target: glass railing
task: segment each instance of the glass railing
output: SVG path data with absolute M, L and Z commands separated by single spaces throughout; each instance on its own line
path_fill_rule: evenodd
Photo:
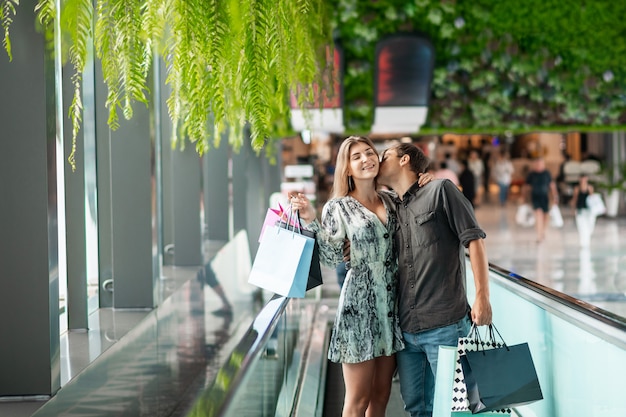
M 311 339 L 314 329 L 314 319 L 318 306 L 314 299 L 288 299 L 284 297 L 274 296 L 257 316 L 245 335 L 230 355 L 226 363 L 219 371 L 213 383 L 197 400 L 187 417 L 259 417 L 290 416 L 297 406 L 303 375 L 312 343 Z
M 506 342 L 510 345 L 528 342 L 543 393 L 544 400 L 515 408 L 518 416 L 580 417 L 600 416 L 605 417 L 626 417 L 626 405 L 622 396 L 622 378 L 626 373 L 626 323 L 623 318 L 584 302 L 521 277 L 491 264 L 490 279 L 490 293 L 494 322 Z M 468 295 L 472 300 L 474 290 L 473 277 L 468 263 Z
M 541 401 L 514 408 L 515 415 L 523 417 L 621 417 L 626 416 L 626 405 L 621 396 L 621 377 L 626 374 L 626 323 L 623 318 L 581 301 L 491 265 L 490 288 L 494 323 L 508 345 L 528 342 L 544 397 Z M 263 309 L 218 374 L 214 382 L 197 400 L 188 416 L 197 417 L 258 417 L 303 415 L 319 417 L 323 404 L 323 386 L 326 382 L 325 361 L 328 327 L 333 315 L 325 316 L 318 311 L 326 305 L 313 300 L 287 299 L 275 296 Z M 467 286 L 470 303 L 474 296 L 473 276 L 468 262 L 467 267 Z

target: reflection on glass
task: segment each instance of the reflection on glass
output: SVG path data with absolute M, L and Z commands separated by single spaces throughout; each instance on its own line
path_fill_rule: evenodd
M 596 279 L 596 275 L 592 265 L 590 249 L 588 247 L 584 247 L 580 249 L 579 257 L 580 261 L 579 272 L 579 286 L 578 290 L 579 294 L 583 295 L 588 294 L 593 294 L 597 292 L 595 277 Z
M 60 137 L 57 136 L 55 143 L 55 157 L 56 161 L 55 165 L 56 175 L 53 177 L 56 181 L 56 187 L 50 186 L 48 191 L 49 195 L 49 228 L 56 227 L 56 230 L 49 230 L 49 240 L 51 243 L 51 250 L 56 253 L 51 253 L 49 266 L 51 277 L 51 285 L 55 275 L 58 280 L 59 318 L 59 331 L 61 333 L 67 330 L 67 268 L 66 245 L 65 201 L 63 144 Z M 50 295 L 52 300 L 54 296 L 52 291 Z M 58 263 L 54 266 L 52 262 Z

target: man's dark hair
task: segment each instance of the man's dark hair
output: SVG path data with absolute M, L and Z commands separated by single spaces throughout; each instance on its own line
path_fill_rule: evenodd
M 427 157 L 421 149 L 413 144 L 406 143 L 402 143 L 395 147 L 398 157 L 401 157 L 405 155 L 408 155 L 410 159 L 410 166 L 411 170 L 417 175 L 426 172 L 430 162 L 429 158 Z

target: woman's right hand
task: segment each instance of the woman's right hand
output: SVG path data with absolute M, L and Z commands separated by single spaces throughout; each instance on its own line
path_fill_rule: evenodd
M 293 211 L 299 211 L 300 218 L 307 223 L 314 221 L 316 216 L 316 211 L 310 203 L 309 199 L 305 195 L 301 193 L 295 193 L 291 195 L 290 201 Z

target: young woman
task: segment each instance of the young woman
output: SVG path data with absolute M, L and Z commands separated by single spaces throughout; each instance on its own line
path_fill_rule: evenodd
M 529 197 L 528 199 L 532 205 L 535 215 L 535 227 L 537 235 L 537 244 L 544 241 L 546 227 L 549 221 L 550 199 L 550 193 L 552 196 L 553 204 L 558 204 L 558 196 L 555 184 L 550 173 L 546 168 L 544 158 L 537 158 L 533 160 L 532 171 L 527 175 L 525 186 L 525 192 Z

